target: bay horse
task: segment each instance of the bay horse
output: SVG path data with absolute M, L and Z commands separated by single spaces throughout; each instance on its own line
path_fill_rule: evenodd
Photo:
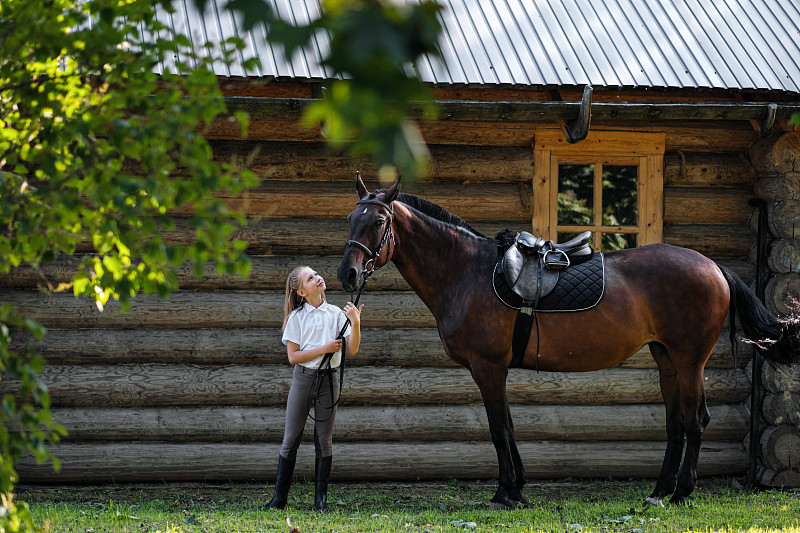
M 521 367 L 554 372 L 596 371 L 619 364 L 647 343 L 658 368 L 666 416 L 667 444 L 662 468 L 647 503 L 659 506 L 671 494 L 670 504 L 684 504 L 694 487 L 702 436 L 711 416 L 706 405 L 703 381 L 704 367 L 721 333 L 726 314 L 730 311 L 731 341 L 735 344 L 735 320 L 736 314 L 747 338 L 774 343 L 763 353 L 768 360 L 790 361 L 790 343 L 781 323 L 763 306 L 752 291 L 734 274 L 694 250 L 663 244 L 655 244 L 605 253 L 605 292 L 597 305 L 588 310 L 564 313 L 538 313 L 538 328 L 532 329 Z M 512 356 L 512 337 L 517 311 L 503 304 L 493 291 L 491 280 L 498 253 L 498 241 L 481 235 L 458 217 L 435 204 L 416 196 L 399 192 L 399 180 L 389 188 L 369 192 L 358 174 L 355 182 L 359 200 L 348 218 L 349 237 L 337 274 L 344 290 L 354 292 L 367 272 L 393 260 L 399 272 L 433 314 L 447 356 L 468 369 L 480 389 L 499 466 L 498 488 L 489 506 L 504 510 L 524 501 L 525 471 L 515 441 L 506 390 L 506 379 Z

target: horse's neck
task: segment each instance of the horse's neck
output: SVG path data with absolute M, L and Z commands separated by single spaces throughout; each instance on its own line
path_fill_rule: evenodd
M 400 209 L 395 209 L 395 225 L 397 248 L 393 260 L 401 275 L 429 308 L 435 312 L 436 305 L 443 293 L 454 281 L 466 281 L 463 276 L 480 259 L 483 239 L 467 234 L 463 230 L 432 222 L 416 215 L 403 205 Z

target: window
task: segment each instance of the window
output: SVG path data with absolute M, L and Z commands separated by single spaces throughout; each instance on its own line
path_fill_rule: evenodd
M 534 143 L 534 199 L 533 234 L 562 243 L 584 231 L 592 231 L 594 249 L 604 251 L 633 247 L 662 241 L 663 209 L 663 157 L 665 136 L 661 134 L 618 132 L 591 132 L 585 141 L 575 144 L 567 144 L 559 130 L 537 130 Z

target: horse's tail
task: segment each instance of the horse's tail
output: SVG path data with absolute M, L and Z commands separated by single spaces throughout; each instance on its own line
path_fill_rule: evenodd
M 744 338 L 757 345 L 767 359 L 777 362 L 786 363 L 791 362 L 793 338 L 797 336 L 797 329 L 781 322 L 769 311 L 750 288 L 734 273 L 718 264 L 730 288 L 730 302 L 729 306 L 730 322 L 730 339 L 734 355 L 737 350 L 736 319 L 738 314 L 739 322 L 744 332 Z

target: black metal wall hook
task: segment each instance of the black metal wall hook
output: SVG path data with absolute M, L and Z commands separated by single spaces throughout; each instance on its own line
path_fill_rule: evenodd
M 591 107 L 593 88 L 591 85 L 585 85 L 578 118 L 573 120 L 567 120 L 561 121 L 561 128 L 567 142 L 573 144 L 582 141 L 587 137 L 589 130 L 591 118 Z

